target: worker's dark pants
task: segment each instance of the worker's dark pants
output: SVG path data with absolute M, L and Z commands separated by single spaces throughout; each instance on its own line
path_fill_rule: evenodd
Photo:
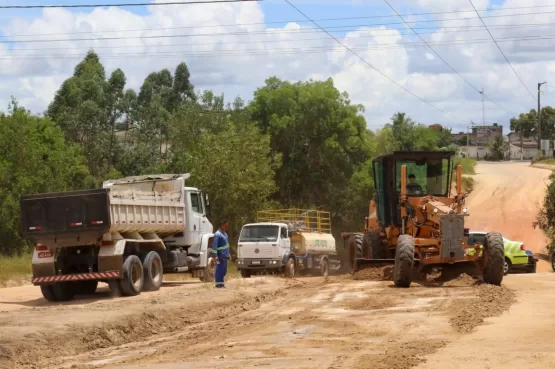
M 227 273 L 227 262 L 228 262 L 227 258 L 219 258 L 219 262 L 216 266 L 215 275 L 215 282 L 216 288 L 223 288 L 224 286 L 224 282 L 225 276 Z

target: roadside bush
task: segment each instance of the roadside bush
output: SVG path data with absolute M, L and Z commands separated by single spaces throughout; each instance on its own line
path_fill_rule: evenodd
M 546 248 L 548 252 L 554 249 L 555 245 L 555 171 L 553 171 L 549 178 L 549 185 L 548 183 L 546 194 L 544 198 L 542 208 L 537 216 L 536 220 L 533 224 L 534 228 L 538 227 L 543 230 L 546 235 L 550 240 L 550 244 L 546 245 Z
M 454 161 L 454 170 L 456 170 L 457 165 L 460 164 L 462 165 L 463 174 L 469 174 L 471 175 L 476 174 L 475 169 L 476 163 L 477 165 L 477 160 L 473 158 L 455 158 Z

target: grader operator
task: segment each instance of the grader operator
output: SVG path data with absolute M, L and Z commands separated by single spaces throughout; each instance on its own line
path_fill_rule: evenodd
M 504 252 L 503 238 L 499 232 L 488 232 L 483 246 L 467 244 L 469 230 L 463 225 L 469 212 L 464 208 L 465 196 L 462 190 L 462 168 L 459 164 L 456 169 L 456 194 L 451 196 L 454 152 L 440 151 L 399 151 L 376 158 L 373 162 L 373 172 L 375 184 L 374 199 L 370 201 L 369 213 L 362 233 L 343 233 L 343 238 L 348 247 L 353 272 L 370 263 L 394 263 L 393 279 L 396 287 L 409 287 L 412 281 L 414 266 L 424 270 L 432 266 L 442 267 L 457 263 L 473 263 L 482 271 L 484 282 L 500 286 L 503 278 Z

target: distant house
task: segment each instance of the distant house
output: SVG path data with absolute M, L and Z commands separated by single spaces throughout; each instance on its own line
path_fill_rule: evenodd
M 525 160 L 529 160 L 536 156 L 538 152 L 538 143 L 536 139 L 532 138 L 528 138 L 522 137 L 522 145 L 521 142 L 521 137 L 519 133 L 515 132 L 511 132 L 506 136 L 509 144 L 510 159 L 515 160 L 520 160 L 521 158 Z
M 454 142 L 460 141 L 463 137 L 467 136 L 468 144 L 466 145 L 460 145 L 460 151 L 461 155 L 474 158 L 483 159 L 490 153 L 489 144 L 496 136 L 503 136 L 503 126 L 496 123 L 491 124 L 493 125 L 473 126 L 471 133 L 460 132 L 452 135 Z

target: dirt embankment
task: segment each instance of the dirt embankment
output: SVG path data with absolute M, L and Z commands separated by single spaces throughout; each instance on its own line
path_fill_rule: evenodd
M 53 365 L 59 364 L 61 358 L 95 350 L 141 341 L 156 336 L 180 331 L 187 327 L 220 319 L 257 308 L 261 304 L 274 298 L 281 289 L 289 287 L 286 281 L 275 278 L 262 278 L 251 281 L 237 280 L 230 284 L 236 287 L 228 291 L 219 291 L 198 283 L 193 289 L 176 287 L 175 291 L 162 291 L 156 295 L 141 294 L 141 298 L 103 299 L 87 305 L 78 306 L 79 300 L 67 305 L 62 304 L 36 308 L 0 313 L 0 368 L 12 369 L 21 368 L 41 369 Z M 31 321 L 25 327 L 26 317 L 31 314 L 38 315 L 44 323 L 43 328 Z M 115 316 L 109 312 L 120 309 L 121 314 Z M 56 322 L 48 321 L 52 319 L 62 319 Z

